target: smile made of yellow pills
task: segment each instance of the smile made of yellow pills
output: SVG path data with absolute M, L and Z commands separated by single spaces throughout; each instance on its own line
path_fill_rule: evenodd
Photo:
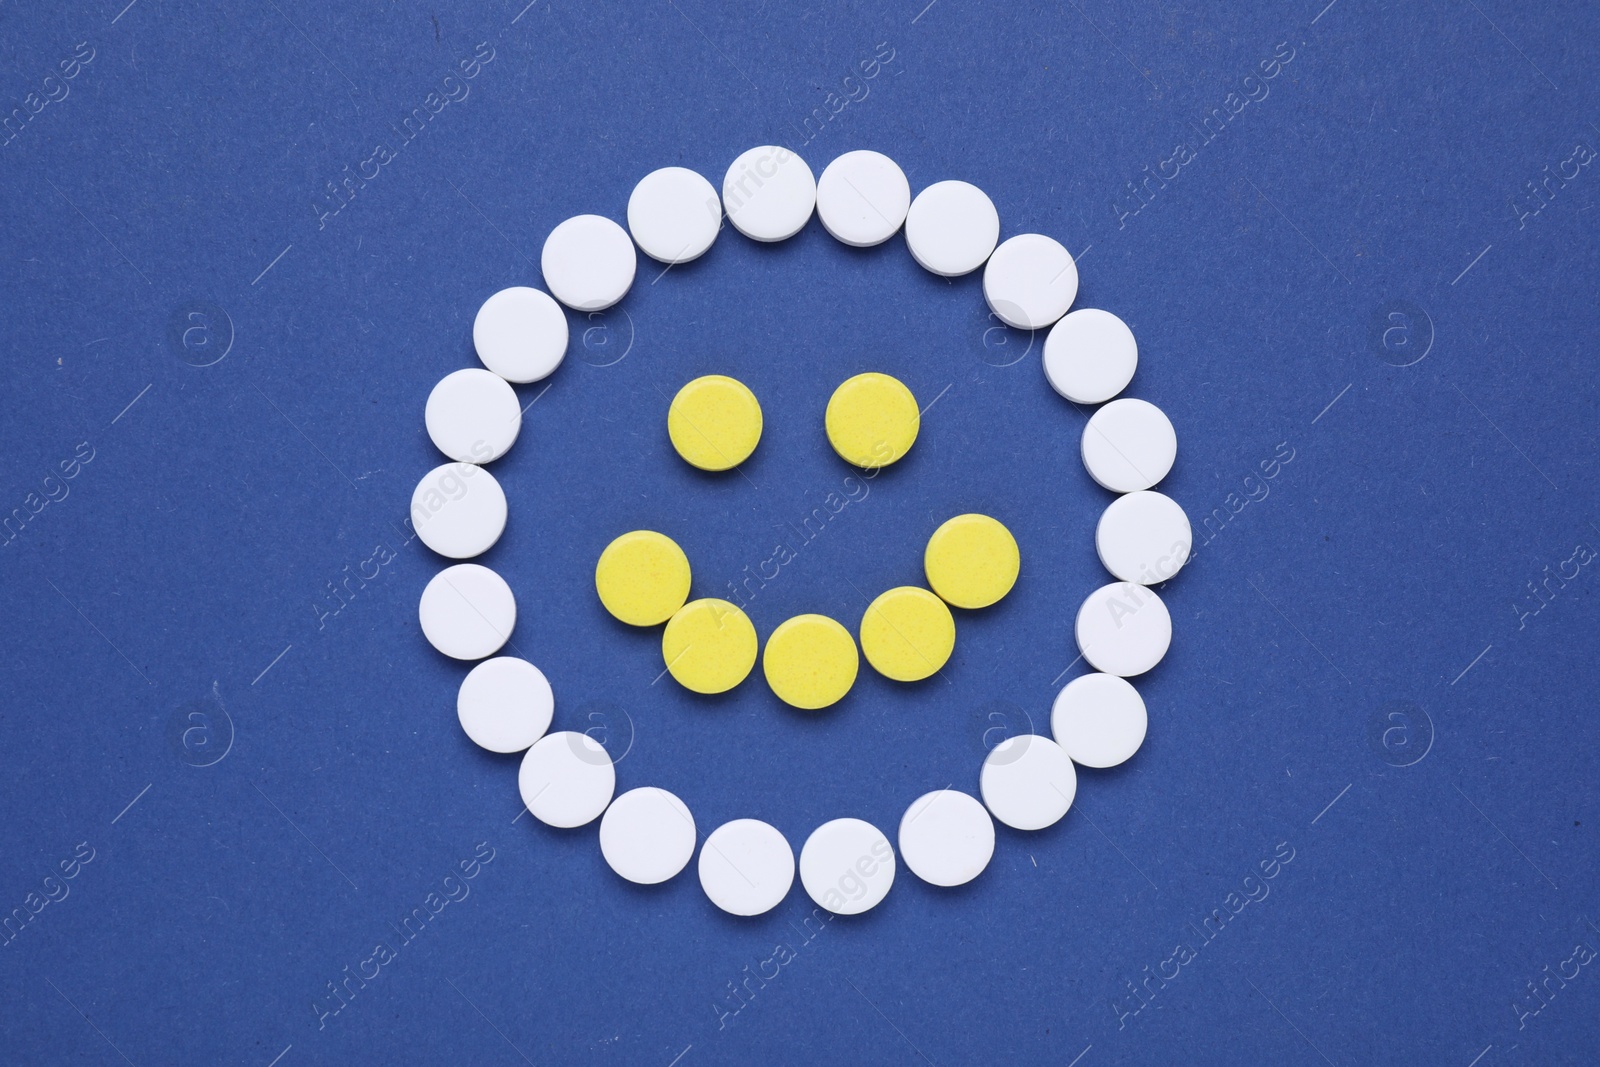
M 1020 551 L 1008 528 L 992 517 L 968 513 L 948 519 L 931 535 L 924 552 L 924 568 L 932 591 L 912 586 L 895 587 L 879 595 L 866 609 L 859 626 L 860 650 L 849 631 L 834 619 L 818 614 L 801 614 L 782 623 L 768 636 L 762 672 L 774 694 L 792 707 L 814 710 L 830 707 L 848 694 L 858 676 L 860 655 L 884 677 L 901 682 L 918 682 L 942 670 L 955 650 L 956 627 L 950 606 L 971 610 L 992 606 L 1011 591 L 1020 572 Z M 666 672 L 689 691 L 710 695 L 732 690 L 749 675 L 762 648 L 752 620 L 737 604 L 713 597 L 687 602 L 692 574 L 684 551 L 663 533 L 640 530 L 619 536 L 604 549 L 596 568 L 596 589 L 604 608 L 619 620 L 634 626 L 666 624 L 661 640 Z

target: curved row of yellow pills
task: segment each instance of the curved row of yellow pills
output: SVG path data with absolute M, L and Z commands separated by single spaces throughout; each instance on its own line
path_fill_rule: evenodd
M 619 620 L 638 627 L 666 623 L 661 647 L 667 670 L 683 687 L 702 694 L 720 694 L 740 685 L 753 668 L 761 646 L 752 621 L 739 607 L 725 600 L 707 597 L 687 603 L 692 573 L 684 551 L 666 535 L 651 531 L 634 531 L 614 539 L 602 553 L 596 567 L 596 589 L 604 607 Z M 890 589 L 871 602 L 860 622 L 860 652 L 878 672 L 895 681 L 922 681 L 942 669 L 953 653 L 957 629 L 949 605 L 972 610 L 995 604 L 1013 588 L 1021 568 L 1017 542 L 1004 525 L 985 515 L 963 514 L 944 522 L 929 539 L 924 556 L 925 572 L 934 592 L 908 585 Z M 769 636 L 762 669 L 774 694 L 794 707 L 812 710 L 829 707 L 850 692 L 859 671 L 859 653 L 850 632 L 827 616 L 808 614 L 788 619 Z
M 730 470 L 747 460 L 759 443 L 764 420 L 758 399 L 745 384 L 725 375 L 708 375 L 694 379 L 681 388 L 668 407 L 668 435 L 679 456 L 698 469 L 715 472 Z M 902 382 L 886 374 L 871 372 L 854 376 L 840 385 L 830 398 L 824 418 L 827 436 L 836 453 L 850 464 L 867 469 L 885 468 L 908 453 L 920 431 L 920 412 L 915 396 Z

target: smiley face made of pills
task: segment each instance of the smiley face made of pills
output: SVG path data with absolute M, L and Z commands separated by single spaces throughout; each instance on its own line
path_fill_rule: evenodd
M 672 166 L 645 175 L 626 203 L 627 228 L 602 215 L 578 215 L 554 227 L 541 250 L 544 291 L 520 285 L 491 294 L 476 314 L 472 339 L 482 366 L 457 370 L 435 384 L 424 409 L 428 436 L 447 460 L 423 476 L 412 497 L 411 520 L 419 539 L 438 555 L 461 562 L 489 550 L 506 527 L 507 496 L 487 466 L 515 443 L 524 414 L 512 385 L 540 381 L 558 370 L 569 344 L 566 311 L 594 314 L 621 302 L 634 282 L 638 250 L 669 268 L 707 252 L 727 220 L 745 238 L 776 243 L 797 234 L 815 213 L 830 236 L 852 247 L 878 246 L 900 232 L 917 265 L 952 278 L 980 269 L 989 311 L 1016 330 L 1048 330 L 1041 361 L 1051 387 L 1075 405 L 1096 408 L 1083 429 L 1080 456 L 1092 480 L 1117 495 L 1098 520 L 1094 544 L 1112 581 L 1087 594 L 1075 620 L 1080 655 L 1094 670 L 1061 688 L 1052 708 L 1051 735 L 1014 735 L 991 748 L 979 769 L 977 793 L 937 788 L 912 800 L 899 824 L 895 848 L 883 831 L 862 819 L 836 818 L 811 831 L 797 857 L 785 836 L 767 822 L 741 817 L 700 836 L 689 808 L 673 793 L 647 784 L 616 794 L 616 769 L 606 748 L 586 732 L 550 731 L 555 699 L 543 672 L 522 658 L 500 655 L 518 616 L 515 596 L 500 575 L 478 563 L 454 562 L 429 580 L 418 607 L 422 633 L 439 653 L 474 665 L 460 684 L 456 712 L 467 737 L 492 753 L 522 754 L 518 783 L 526 810 L 551 827 L 579 827 L 598 819 L 601 854 L 618 876 L 645 885 L 679 875 L 699 850 L 698 879 L 713 905 L 736 916 L 765 913 L 786 898 L 797 873 L 814 902 L 836 914 L 862 913 L 885 899 L 900 861 L 933 886 L 963 885 L 984 871 L 994 852 L 996 820 L 1019 830 L 1041 830 L 1065 816 L 1077 791 L 1077 767 L 1110 768 L 1132 757 L 1146 736 L 1147 708 L 1129 679 L 1152 669 L 1169 649 L 1172 618 L 1153 587 L 1173 577 L 1190 555 L 1191 525 L 1179 504 L 1154 489 L 1175 463 L 1177 438 L 1166 415 L 1145 400 L 1122 397 L 1139 361 L 1134 335 L 1118 316 L 1099 309 L 1070 310 L 1079 288 L 1076 261 L 1058 241 L 1032 232 L 1000 240 L 999 213 L 985 192 L 964 181 L 939 181 L 913 197 L 901 167 L 877 151 L 851 151 L 830 162 L 819 177 L 790 149 L 760 145 L 734 160 L 719 191 L 695 171 Z M 657 530 L 619 530 L 595 561 L 594 588 L 605 610 L 629 627 L 660 628 L 663 672 L 694 694 L 724 693 L 744 683 L 759 662 L 774 697 L 809 714 L 822 712 L 848 694 L 865 663 L 889 680 L 910 684 L 941 671 L 955 648 L 958 613 L 982 611 L 1009 594 L 1021 570 L 1021 548 L 996 516 L 960 513 L 937 526 L 922 547 L 926 586 L 891 587 L 875 597 L 858 621 L 805 613 L 784 621 L 763 639 L 739 605 L 714 597 L 691 599 L 693 572 L 683 548 Z M 666 434 L 681 460 L 704 472 L 734 471 L 758 448 L 763 428 L 762 404 L 741 381 L 717 373 L 685 383 L 666 407 Z M 888 375 L 869 371 L 838 384 L 824 412 L 823 431 L 841 461 L 870 475 L 900 460 L 916 445 L 923 410 L 909 388 Z

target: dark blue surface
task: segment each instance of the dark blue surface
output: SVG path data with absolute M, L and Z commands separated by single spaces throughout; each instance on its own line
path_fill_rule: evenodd
M 111 3 L 0 6 L 3 405 L 2 697 L 0 909 L 32 916 L 0 949 L 0 1059 L 7 1063 L 991 1063 L 1589 1064 L 1600 1058 L 1600 906 L 1595 727 L 1597 498 L 1596 241 L 1596 9 L 1581 3 L 1210 5 L 908 3 L 878 12 L 784 5 L 495 3 L 436 13 L 417 5 Z M 461 672 L 420 638 L 415 602 L 440 562 L 404 532 L 410 490 L 436 459 L 420 417 L 431 384 L 472 361 L 471 316 L 493 290 L 533 283 L 547 231 L 580 211 L 619 217 L 639 176 L 673 163 L 719 178 L 740 150 L 768 141 L 794 146 L 816 169 L 853 147 L 887 151 L 919 187 L 963 177 L 992 194 L 1007 233 L 1047 232 L 1081 256 L 1080 305 L 1113 309 L 1137 332 L 1142 362 L 1130 392 L 1163 406 L 1179 430 L 1180 460 L 1165 486 L 1204 532 L 1192 566 L 1163 590 L 1177 630 L 1169 657 L 1139 684 L 1152 714 L 1148 743 L 1123 769 L 1082 775 L 1074 811 L 1040 834 L 1001 831 L 992 867 L 965 889 L 936 891 L 908 874 L 868 916 L 820 922 L 799 887 L 769 916 L 738 921 L 711 908 L 690 872 L 653 890 L 624 885 L 603 865 L 592 828 L 558 833 L 519 815 L 515 761 L 475 750 L 453 715 Z M 486 558 L 519 594 L 515 648 L 544 668 L 557 692 L 556 725 L 606 739 L 623 788 L 660 784 L 685 798 L 703 832 L 741 815 L 772 820 L 796 846 L 822 820 L 852 814 L 892 832 L 913 797 L 950 783 L 973 792 L 986 746 L 1048 720 L 1081 597 L 1103 581 L 1091 534 L 1105 500 L 1076 457 L 1083 414 L 1048 390 L 1033 339 L 987 317 L 977 277 L 944 282 L 916 268 L 899 238 L 873 251 L 842 248 L 816 224 L 770 248 L 726 231 L 703 261 L 661 275 L 647 262 L 622 306 L 572 323 L 574 346 L 497 471 L 513 502 L 508 533 Z M 755 677 L 726 699 L 698 700 L 662 680 L 657 633 L 615 625 L 594 600 L 591 567 L 609 538 L 640 525 L 669 532 L 688 550 L 699 595 L 719 595 L 849 476 L 821 436 L 822 405 L 839 380 L 868 368 L 897 374 L 930 407 L 917 448 L 838 515 L 749 605 L 760 633 L 805 610 L 856 622 L 868 595 L 918 578 L 924 537 L 949 514 L 980 509 L 1010 524 L 1025 556 L 1017 590 L 995 610 L 963 615 L 946 677 L 906 688 L 866 672 L 843 705 L 816 717 L 784 709 Z M 768 430 L 743 476 L 696 476 L 667 447 L 665 397 L 705 372 L 735 373 L 761 397 Z M 394 955 L 331 999 L 384 941 Z M 394 926 L 439 908 L 409 942 Z

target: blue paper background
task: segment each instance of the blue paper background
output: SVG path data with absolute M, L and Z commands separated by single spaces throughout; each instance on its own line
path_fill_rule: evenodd
M 1593 5 L 1128 3 L 817 5 L 486 3 L 78 3 L 0 6 L 3 374 L 1 512 L 25 517 L 0 552 L 5 693 L 0 699 L 0 914 L 63 890 L 0 949 L 0 1060 L 9 1063 L 969 1063 L 1594 1063 L 1600 1056 L 1600 967 L 1567 962 L 1579 944 L 1597 948 L 1596 567 L 1558 577 L 1579 546 L 1596 550 L 1596 164 L 1563 163 L 1600 146 Z M 499 287 L 532 283 L 549 228 L 580 211 L 621 218 L 632 183 L 658 165 L 720 174 L 745 147 L 775 141 L 821 167 L 853 147 L 887 151 L 919 188 L 955 176 L 988 190 L 1009 233 L 1044 231 L 1082 257 L 1079 305 L 1115 310 L 1138 334 L 1142 364 L 1129 392 L 1163 406 L 1179 430 L 1180 460 L 1164 485 L 1204 532 L 1192 566 L 1163 590 L 1177 633 L 1167 660 L 1138 683 L 1152 715 L 1145 748 L 1120 770 L 1084 773 L 1069 817 L 1039 834 L 1000 830 L 993 865 L 967 888 L 937 891 L 905 872 L 875 912 L 821 924 L 799 887 L 769 916 L 737 921 L 707 903 L 691 872 L 652 890 L 624 884 L 603 865 L 592 828 L 560 833 L 519 815 L 515 762 L 473 748 L 452 708 L 462 671 L 420 638 L 415 602 L 440 561 L 404 532 L 410 491 L 437 458 L 421 426 L 426 391 L 472 356 L 472 314 Z M 515 646 L 553 680 L 558 728 L 590 730 L 618 757 L 619 788 L 660 784 L 687 801 L 703 833 L 736 816 L 771 820 L 798 846 L 820 821 L 851 814 L 892 832 L 914 796 L 950 784 L 973 792 L 986 746 L 1047 721 L 1082 596 L 1103 581 L 1091 534 L 1106 500 L 1076 456 L 1084 415 L 1048 389 L 1033 339 L 988 317 L 977 276 L 945 282 L 917 269 L 898 238 L 872 251 L 843 248 L 813 222 L 793 241 L 762 247 L 726 230 L 704 260 L 660 275 L 649 261 L 617 310 L 571 318 L 573 346 L 551 383 L 518 389 L 529 409 L 519 443 L 494 469 L 513 500 L 508 533 L 485 558 L 519 594 Z M 691 555 L 698 595 L 718 595 L 850 474 L 825 445 L 820 413 L 837 382 L 867 368 L 896 373 L 930 407 L 919 442 L 750 603 L 760 633 L 804 610 L 857 622 L 866 596 L 919 578 L 924 537 L 951 513 L 999 515 L 1023 546 L 1023 578 L 1000 607 L 962 616 L 946 677 L 900 687 L 866 671 L 845 703 L 815 717 L 781 707 L 756 676 L 725 699 L 693 699 L 658 675 L 658 635 L 615 625 L 594 600 L 590 568 L 610 537 L 640 525 L 669 532 Z M 666 444 L 665 398 L 705 372 L 735 373 L 761 397 L 768 430 L 742 477 L 691 473 Z M 493 861 L 335 1015 L 329 991 L 485 841 Z M 327 195 L 441 85 L 467 87 L 346 202 Z M 1129 992 L 1247 886 L 1258 895 L 1142 1006 Z M 443 83 L 481 43 L 494 55 L 470 80 Z M 335 615 L 330 584 L 376 570 Z M 1129 197 L 1183 143 L 1194 158 Z M 1209 143 L 1196 125 L 1249 99 Z

